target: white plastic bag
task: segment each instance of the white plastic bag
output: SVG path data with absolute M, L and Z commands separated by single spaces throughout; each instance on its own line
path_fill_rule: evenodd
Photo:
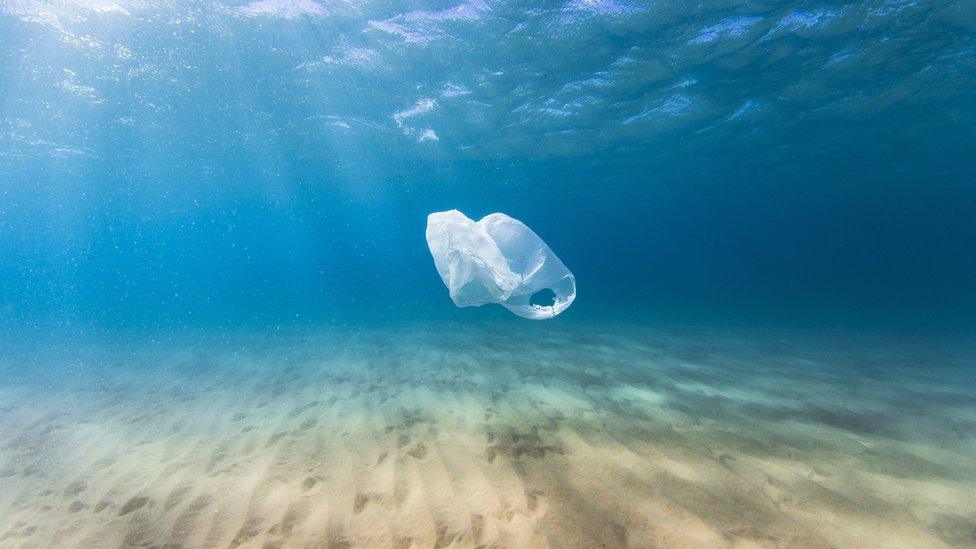
M 521 317 L 532 319 L 550 319 L 570 307 L 576 296 L 575 278 L 544 241 L 523 223 L 502 213 L 493 213 L 475 222 L 457 210 L 431 213 L 427 221 L 426 239 L 436 267 L 456 306 L 461 307 L 498 303 Z

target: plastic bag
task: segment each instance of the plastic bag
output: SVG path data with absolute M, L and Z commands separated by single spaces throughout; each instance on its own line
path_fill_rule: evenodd
M 478 306 L 488 303 L 499 303 L 518 316 L 531 319 L 550 319 L 570 307 L 576 296 L 575 278 L 544 241 L 523 223 L 502 213 L 493 213 L 475 222 L 457 210 L 431 213 L 427 221 L 426 239 L 437 270 L 447 288 L 454 303 L 457 307 Z

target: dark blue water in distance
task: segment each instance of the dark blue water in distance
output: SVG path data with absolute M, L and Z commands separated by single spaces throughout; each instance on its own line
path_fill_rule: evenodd
M 976 547 L 976 4 L 971 0 L 555 0 L 0 0 L 0 547 L 363 547 L 668 547 L 927 548 Z M 437 272 L 425 236 L 428 213 L 456 209 L 475 220 L 499 211 L 531 226 L 576 276 L 576 302 L 552 320 L 526 320 L 497 305 L 457 308 Z

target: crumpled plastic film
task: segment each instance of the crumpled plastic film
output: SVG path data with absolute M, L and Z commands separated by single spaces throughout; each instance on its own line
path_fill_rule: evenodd
M 426 239 L 437 270 L 457 307 L 464 307 L 495 303 L 502 305 L 515 314 L 528 319 L 550 319 L 566 310 L 576 298 L 575 277 L 541 238 L 522 222 L 501 213 L 493 213 L 476 222 L 468 218 L 458 210 L 430 213 L 427 224 Z

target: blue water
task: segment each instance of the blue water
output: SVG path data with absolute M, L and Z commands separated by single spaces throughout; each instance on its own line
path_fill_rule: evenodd
M 715 546 L 719 545 L 969 547 L 976 541 L 976 252 L 976 7 L 971 0 L 768 1 L 574 0 L 553 2 L 349 0 L 0 0 L 0 546 L 471 546 Z M 427 214 L 452 208 L 475 219 L 499 211 L 521 220 L 542 237 L 577 278 L 577 301 L 555 320 L 526 321 L 497 306 L 457 309 L 435 269 L 424 235 Z
M 966 2 L 775 2 L 633 3 L 604 1 L 526 6 L 501 3 L 368 3 L 267 0 L 250 3 L 175 2 L 158 6 L 104 0 L 53 3 L 7 0 L 0 4 L 0 296 L 4 322 L 146 326 L 487 318 L 500 310 L 454 310 L 434 271 L 422 234 L 427 213 L 456 207 L 474 218 L 500 210 L 533 226 L 577 275 L 580 298 L 566 317 L 637 318 L 660 322 L 956 329 L 972 326 L 976 304 L 976 171 L 970 158 L 976 147 L 976 14 Z

